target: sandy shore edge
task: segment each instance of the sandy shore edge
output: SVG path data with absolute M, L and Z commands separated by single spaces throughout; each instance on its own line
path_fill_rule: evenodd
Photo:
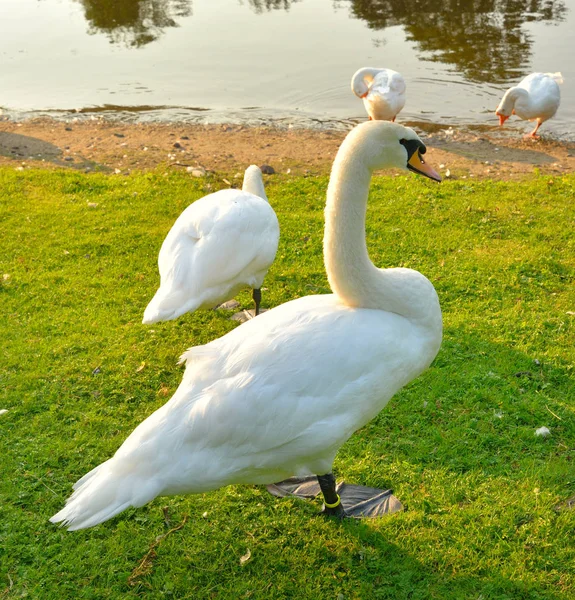
M 162 168 L 218 172 L 230 176 L 245 169 L 249 164 L 270 165 L 275 172 L 297 175 L 316 175 L 328 173 L 337 150 L 346 132 L 338 131 L 232 125 L 158 124 L 139 123 L 129 124 L 105 120 L 65 122 L 43 118 L 17 122 L 8 120 L 0 121 L 0 164 L 20 169 L 62 167 L 87 171 L 104 171 L 119 174 Z M 544 137 L 538 140 L 525 139 L 516 133 L 485 128 L 484 132 L 440 126 L 420 132 L 428 148 L 428 161 L 445 176 L 453 178 L 487 178 L 507 180 L 526 177 L 535 172 L 550 174 L 572 173 L 575 168 L 575 144 L 558 142 Z

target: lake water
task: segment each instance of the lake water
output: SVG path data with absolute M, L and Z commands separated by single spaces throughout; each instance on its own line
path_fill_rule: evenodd
M 563 72 L 562 104 L 556 117 L 544 125 L 541 132 L 563 140 L 575 140 L 575 0 L 325 0 L 0 0 L 0 105 L 6 117 L 17 118 L 46 114 L 60 115 L 79 110 L 85 118 L 106 112 L 122 119 L 215 122 L 279 123 L 309 126 L 338 127 L 366 118 L 362 102 L 350 92 L 350 76 L 361 66 L 382 66 L 401 71 L 407 83 L 407 103 L 398 120 L 409 123 L 476 126 L 498 125 L 494 112 L 503 91 L 533 71 Z M 532 127 L 513 118 L 506 124 L 526 132 Z

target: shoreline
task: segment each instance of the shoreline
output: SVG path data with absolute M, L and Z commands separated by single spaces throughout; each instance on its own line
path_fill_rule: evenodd
M 163 167 L 185 170 L 197 169 L 231 175 L 243 171 L 250 164 L 269 165 L 278 173 L 297 175 L 328 175 L 337 150 L 347 131 L 341 128 L 307 128 L 265 125 L 166 123 L 127 123 L 104 118 L 59 120 L 43 117 L 20 121 L 0 120 L 0 165 L 18 168 L 69 168 L 86 171 L 101 171 L 119 174 L 157 169 Z M 419 132 L 428 147 L 427 159 L 444 176 L 454 179 L 467 178 L 509 180 L 523 178 L 537 172 L 553 175 L 575 172 L 575 143 L 546 138 L 544 130 L 540 140 L 525 139 L 514 129 L 453 127 L 405 122 Z

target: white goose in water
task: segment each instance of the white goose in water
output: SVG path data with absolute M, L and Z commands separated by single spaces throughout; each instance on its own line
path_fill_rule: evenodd
M 537 132 L 541 124 L 555 115 L 560 104 L 560 89 L 558 84 L 563 83 L 561 73 L 534 73 L 524 78 L 518 85 L 507 90 L 496 111 L 501 127 L 512 113 L 524 120 L 537 121 L 535 129 L 527 136 L 537 138 Z
M 366 512 L 348 505 L 344 492 L 337 494 L 331 466 L 339 447 L 358 429 L 379 413 L 397 391 L 424 371 L 436 356 L 442 339 L 442 316 L 436 291 L 430 281 L 419 272 L 405 268 L 377 269 L 369 259 L 365 237 L 365 219 L 371 172 L 383 168 L 407 168 L 440 181 L 440 176 L 420 159 L 426 147 L 411 129 L 381 121 L 369 121 L 355 127 L 341 145 L 332 169 L 325 212 L 324 260 L 333 294 L 308 296 L 278 306 L 204 346 L 192 347 L 181 358 L 187 363 L 182 382 L 171 400 L 137 427 L 112 458 L 95 468 L 76 483 L 74 492 L 64 508 L 50 519 L 73 530 L 90 527 L 113 517 L 130 506 L 140 507 L 159 495 L 201 493 L 231 484 L 268 484 L 294 476 L 317 475 L 329 515 L 362 516 Z M 356 486 L 346 486 L 363 500 L 382 491 Z
M 143 324 L 174 319 L 187 312 L 193 312 L 200 308 L 212 308 L 234 296 L 241 288 L 252 287 L 255 304 L 255 315 L 259 314 L 262 282 L 275 257 L 279 240 L 279 225 L 274 211 L 268 203 L 264 188 L 261 170 L 253 164 L 245 172 L 242 190 L 229 189 L 216 192 L 197 200 L 185 209 L 176 221 L 162 244 L 158 259 L 158 264 L 161 280 L 160 287 L 144 312 Z
M 391 69 L 365 67 L 357 71 L 353 76 L 351 82 L 351 88 L 354 94 L 362 99 L 370 120 L 387 120 L 394 121 L 398 113 L 403 109 L 406 100 L 405 96 L 406 84 L 401 74 Z

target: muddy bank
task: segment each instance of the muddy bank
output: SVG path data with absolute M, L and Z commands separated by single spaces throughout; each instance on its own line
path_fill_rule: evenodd
M 104 120 L 63 122 L 47 119 L 36 119 L 22 122 L 0 121 L 0 164 L 20 168 L 39 167 L 50 168 L 59 167 L 127 174 L 133 170 L 147 170 L 159 167 L 184 170 L 197 167 L 226 174 L 234 174 L 250 164 L 271 165 L 277 173 L 308 174 L 327 174 L 338 147 L 345 135 L 342 131 L 317 130 L 231 125 L 127 124 Z M 434 126 L 423 132 L 416 124 L 408 124 L 420 132 L 429 149 L 428 160 L 445 175 L 455 178 L 469 177 L 507 179 L 521 178 L 536 172 L 555 174 L 572 172 L 575 168 L 575 143 L 565 144 L 542 137 L 538 140 L 524 139 L 517 133 L 488 128 L 478 131 Z

